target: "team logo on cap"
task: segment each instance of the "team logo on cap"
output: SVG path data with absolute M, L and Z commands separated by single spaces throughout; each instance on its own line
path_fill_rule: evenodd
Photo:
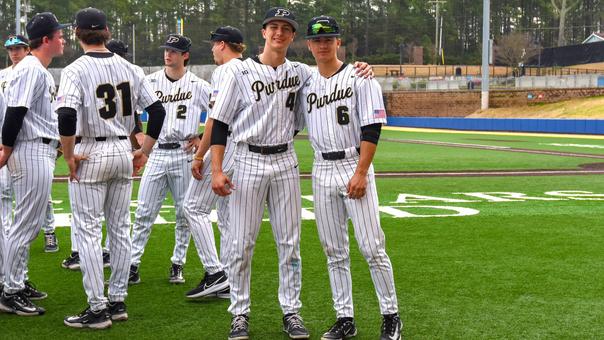
M 288 10 L 282 9 L 278 9 L 274 16 L 290 16 L 290 12 Z
M 179 37 L 174 36 L 170 36 L 167 41 L 166 43 L 175 43 L 179 41 Z

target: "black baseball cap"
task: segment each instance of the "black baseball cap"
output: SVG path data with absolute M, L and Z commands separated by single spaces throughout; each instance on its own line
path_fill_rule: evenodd
M 102 30 L 106 29 L 107 25 L 107 19 L 105 13 L 98 9 L 90 7 L 80 10 L 76 13 L 75 22 L 74 26 L 78 28 L 84 29 L 95 30 Z
M 243 43 L 243 36 L 240 30 L 234 27 L 230 26 L 223 26 L 218 28 L 213 32 L 211 34 L 210 41 L 215 42 L 221 41 L 233 43 Z
M 293 26 L 294 32 L 298 29 L 298 23 L 294 20 L 296 20 L 295 16 L 292 11 L 283 7 L 274 7 L 269 9 L 266 14 L 262 24 L 264 28 L 266 24 L 267 24 L 273 21 L 284 21 Z
M 128 55 L 128 47 L 125 43 L 120 40 L 113 39 L 106 43 L 106 48 L 110 51 L 124 57 Z
M 29 39 L 35 39 L 43 37 L 48 35 L 56 31 L 73 26 L 70 24 L 60 24 L 58 20 L 54 14 L 50 12 L 45 12 L 41 13 L 38 13 L 32 17 L 26 26 L 26 29 Z
M 306 39 L 312 39 L 322 37 L 340 37 L 340 30 L 339 26 L 334 18 L 329 16 L 322 15 L 317 17 L 312 18 L 308 23 Z
M 25 37 L 22 35 L 12 35 L 4 42 L 4 47 L 7 48 L 16 46 L 29 47 L 29 40 Z
M 191 44 L 191 40 L 184 36 L 177 34 L 170 34 L 163 45 L 160 46 L 160 48 L 169 49 L 174 50 L 180 52 L 189 52 Z

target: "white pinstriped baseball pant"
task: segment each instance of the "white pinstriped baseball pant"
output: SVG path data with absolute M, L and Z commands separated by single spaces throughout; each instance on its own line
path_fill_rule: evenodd
M 236 150 L 234 174 L 232 181 L 236 189 L 232 192 L 230 200 L 230 209 L 232 237 L 231 260 L 228 271 L 231 288 L 231 304 L 228 311 L 234 315 L 247 314 L 250 310 L 250 297 L 251 263 L 255 244 L 263 217 L 265 204 L 267 205 L 270 220 L 279 258 L 279 282 L 278 299 L 284 314 L 297 313 L 301 306 L 300 296 L 301 284 L 300 236 L 301 216 L 301 198 L 298 163 L 292 142 L 286 152 L 269 155 L 263 155 L 249 151 L 247 144 L 239 143 Z
M 96 141 L 91 138 L 83 138 L 81 143 L 76 145 L 75 153 L 89 156 L 88 160 L 82 161 L 78 172 L 80 182 L 70 182 L 69 187 L 70 200 L 73 217 L 73 226 L 77 231 L 76 238 L 80 256 L 84 287 L 90 307 L 93 311 L 104 309 L 108 301 L 104 294 L 104 278 L 101 239 L 102 235 L 101 218 L 105 216 L 108 237 L 111 245 L 111 275 L 109 279 L 108 297 L 110 301 L 124 301 L 127 295 L 129 269 L 131 254 L 130 223 L 130 204 L 132 188 L 132 174 L 133 168 L 130 141 L 110 137 L 105 141 Z
M 5 240 L 4 258 L 5 292 L 10 294 L 15 293 L 23 289 L 26 274 L 31 242 L 35 239 L 41 228 L 44 219 L 52 184 L 55 161 L 57 153 L 56 148 L 58 141 L 54 141 L 49 144 L 43 144 L 40 139 L 33 141 L 18 141 L 15 145 L 13 152 L 7 163 L 13 182 L 15 201 L 14 217 Z
M 202 173 L 202 180 L 191 179 L 185 198 L 185 215 L 201 262 L 206 272 L 211 275 L 226 269 L 228 265 L 229 249 L 231 243 L 229 231 L 230 220 L 229 209 L 229 196 L 221 197 L 213 193 L 211 182 L 211 154 L 209 150 L 204 157 Z M 228 177 L 232 178 L 234 162 L 235 145 L 229 138 L 223 161 L 223 171 Z M 215 244 L 214 231 L 209 217 L 212 209 L 216 204 L 218 220 L 217 226 L 220 233 L 220 260 L 218 256 Z
M 348 219 L 352 221 L 355 236 L 360 250 L 368 264 L 382 314 L 392 314 L 398 312 L 398 307 L 391 262 L 385 250 L 385 236 L 380 225 L 377 190 L 376 189 L 373 165 L 369 168 L 366 195 L 360 199 L 350 199 L 341 195 L 346 192 L 347 186 L 356 169 L 359 158 L 353 147 L 354 155 L 350 156 L 351 152 L 347 151 L 348 158 L 341 160 L 323 160 L 319 153 L 315 153 L 315 159 L 312 172 L 314 205 L 317 226 L 320 240 L 327 258 L 328 269 L 334 306 L 338 318 L 345 317 L 354 317 L 350 268 L 350 259 L 348 225 Z
M 132 230 L 132 255 L 131 264 L 139 266 L 144 249 L 149 239 L 153 224 L 166 197 L 166 189 L 171 191 L 176 211 L 175 244 L 171 261 L 175 264 L 184 265 L 186 261 L 186 255 L 190 239 L 191 233 L 184 215 L 184 197 L 192 176 L 190 170 L 191 153 L 186 153 L 184 149 L 166 150 L 155 148 L 148 161 L 141 180 L 138 193 L 138 203 L 135 215 L 135 219 Z

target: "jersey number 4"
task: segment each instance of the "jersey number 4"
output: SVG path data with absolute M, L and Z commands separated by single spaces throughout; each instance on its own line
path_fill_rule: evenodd
M 98 86 L 96 90 L 96 97 L 104 100 L 104 106 L 98 110 L 100 115 L 103 119 L 109 119 L 115 117 L 117 110 L 117 105 L 115 100 L 116 92 L 120 90 L 120 95 L 121 99 L 123 116 L 129 116 L 132 114 L 131 91 L 129 82 L 124 82 L 114 87 L 112 84 L 107 83 Z

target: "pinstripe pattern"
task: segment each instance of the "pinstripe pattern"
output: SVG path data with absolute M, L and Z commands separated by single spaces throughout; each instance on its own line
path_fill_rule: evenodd
M 2 168 L 0 171 L 0 220 L 7 231 L 12 220 L 13 200 L 13 191 L 12 182 L 8 168 Z M 50 197 L 46 213 L 46 217 L 43 229 L 45 233 L 50 233 L 54 232 L 54 214 L 51 199 Z M 13 68 L 12 66 L 0 71 L 0 93 L 4 93 L 8 87 Z M 0 119 L 0 127 L 2 124 L 4 119 L 4 115 L 6 107 L 1 109 L 1 112 L 2 119 Z
M 5 194 L 2 191 L 3 187 L 0 187 L 0 252 L 0 285 L 4 285 L 4 250 L 5 234 L 8 229 L 9 224 L 7 220 L 6 220 L 11 213 L 10 209 L 7 215 L 5 211 L 6 210 L 5 206 L 6 202 L 3 196 L 2 198 L 1 196 Z M 4 95 L 2 90 L 0 90 L 0 126 L 3 124 L 4 116 L 6 108 L 5 103 Z M 4 168 L 0 170 L 0 186 L 5 176 L 9 176 L 8 170 Z M 9 209 L 13 208 L 12 207 L 12 195 L 9 202 Z M 0 86 L 2 80 L 0 77 Z
M 230 217 L 228 208 L 229 204 L 229 197 L 220 197 L 213 192 L 211 186 L 211 161 L 210 152 L 207 152 L 204 158 L 201 181 L 193 178 L 190 183 L 185 198 L 185 213 L 200 260 L 206 272 L 212 274 L 224 270 L 228 265 L 230 241 L 229 233 Z M 211 81 L 212 91 L 209 105 L 213 105 L 216 96 L 220 92 L 218 87 L 221 82 L 225 71 L 230 65 L 243 62 L 237 58 L 233 58 L 228 62 L 216 68 L 213 73 Z M 223 161 L 223 172 L 232 177 L 234 157 L 234 144 L 229 137 Z M 220 233 L 220 260 L 216 248 L 214 234 L 209 215 L 215 204 L 217 208 L 218 222 L 218 229 Z
M 227 268 L 229 256 L 230 235 L 229 233 L 230 227 L 229 197 L 221 197 L 217 195 L 212 191 L 211 182 L 211 156 L 209 151 L 204 157 L 202 173 L 202 180 L 198 180 L 193 178 L 190 182 L 185 198 L 185 216 L 189 225 L 196 247 L 199 258 L 206 272 L 213 274 Z M 226 148 L 223 163 L 223 170 L 230 178 L 233 174 L 235 145 L 229 138 Z M 218 221 L 217 225 L 221 236 L 220 259 L 219 259 L 216 248 L 213 228 L 209 216 L 215 204 L 217 207 Z
M 22 141 L 16 143 L 7 165 L 11 173 L 15 194 L 15 206 L 14 217 L 5 242 L 6 247 L 4 255 L 5 291 L 9 293 L 14 293 L 24 288 L 24 282 L 28 262 L 30 245 L 40 231 L 44 218 L 51 187 L 55 165 L 56 151 L 52 146 L 35 141 Z
M 308 65 L 287 61 L 275 69 L 252 59 L 248 59 L 241 63 L 230 65 L 224 72 L 223 78 L 213 91 L 215 102 L 210 117 L 229 124 L 233 132 L 232 137 L 237 144 L 234 174 L 232 180 L 237 189 L 232 192 L 230 199 L 230 215 L 232 236 L 231 260 L 228 271 L 231 288 L 231 303 L 229 310 L 233 315 L 250 313 L 250 301 L 251 259 L 262 219 L 265 203 L 267 204 L 274 237 L 278 249 L 279 263 L 279 300 L 283 313 L 297 313 L 300 308 L 301 266 L 299 246 L 301 210 L 301 199 L 297 158 L 293 149 L 293 136 L 297 121 L 294 109 L 297 93 L 309 75 Z M 265 155 L 253 153 L 248 150 L 248 144 L 259 145 L 271 145 L 288 144 L 288 151 L 279 154 Z
M 315 159 L 312 172 L 315 213 L 319 235 L 327 260 L 334 307 L 338 318 L 345 317 L 354 317 L 350 263 L 348 227 L 348 218 L 352 221 L 355 237 L 360 249 L 368 264 L 382 314 L 398 313 L 398 307 L 391 263 L 385 249 L 385 237 L 380 225 L 377 194 L 373 166 L 368 170 L 366 195 L 360 199 L 349 199 L 341 196 L 355 172 L 359 159 L 356 148 L 360 146 L 361 126 L 377 123 L 385 123 L 384 106 L 380 87 L 375 80 L 355 77 L 355 70 L 351 65 L 347 65 L 330 78 L 322 77 L 317 70 L 313 70 L 312 75 L 302 91 L 301 105 L 307 121 L 310 141 L 315 151 Z M 321 152 L 345 151 L 345 160 L 323 160 Z
M 134 126 L 134 118 L 132 108 L 148 106 L 158 100 L 140 68 L 113 54 L 86 54 L 62 70 L 58 106 L 76 109 L 78 115 L 77 132 L 83 140 L 75 146 L 75 154 L 87 155 L 88 159 L 81 162 L 78 170 L 79 182 L 69 182 L 70 202 L 73 215 L 72 225 L 75 230 L 74 236 L 80 256 L 84 287 L 90 307 L 93 311 L 104 309 L 107 303 L 104 290 L 101 238 L 101 218 L 105 216 L 109 243 L 111 247 L 111 276 L 109 280 L 108 296 L 110 301 L 122 301 L 126 298 L 131 250 L 129 202 L 130 204 L 133 166 L 130 141 L 118 139 L 118 136 L 129 136 Z M 96 141 L 93 137 L 106 137 L 106 141 Z M 107 95 L 113 89 L 114 96 Z M 130 102 L 126 101 L 130 93 Z
M 163 150 L 156 147 L 150 157 L 144 170 L 138 193 L 138 201 L 132 233 L 132 256 L 131 263 L 138 266 L 149 238 L 152 226 L 166 197 L 167 189 L 171 192 L 176 209 L 175 244 L 171 259 L 172 263 L 182 265 L 186 264 L 186 255 L 191 236 L 191 231 L 185 218 L 184 207 L 185 196 L 191 177 L 190 168 L 191 154 L 185 152 L 183 148 L 172 150 Z M 208 83 L 187 71 L 182 78 L 174 82 L 170 81 L 166 76 L 163 69 L 148 76 L 152 88 L 160 99 L 166 110 L 166 116 L 162 130 L 157 143 L 180 143 L 195 136 L 199 126 L 199 117 L 202 111 L 207 110 L 210 88 Z M 183 116 L 183 106 L 185 111 Z
M 7 163 L 11 176 L 15 201 L 14 216 L 5 241 L 4 259 L 5 289 L 6 293 L 14 293 L 24 288 L 24 282 L 26 278 L 30 244 L 35 239 L 43 224 L 52 182 L 58 141 L 58 123 L 52 107 L 56 94 L 56 87 L 51 75 L 35 56 L 28 55 L 12 69 L 5 90 L 6 105 L 13 107 L 27 107 L 28 111 L 24 118 L 22 127 L 17 137 L 12 154 Z M 42 137 L 54 140 L 49 144 L 41 143 Z
M 104 142 L 98 142 L 86 137 L 76 146 L 75 153 L 89 155 L 89 159 L 82 162 L 78 171 L 80 182 L 69 182 L 70 201 L 73 217 L 73 226 L 77 229 L 76 238 L 80 256 L 84 288 L 88 297 L 88 302 L 92 310 L 99 310 L 105 307 L 107 300 L 104 295 L 104 282 L 101 240 L 101 220 L 103 213 L 106 219 L 107 232 L 111 245 L 111 274 L 108 293 L 110 301 L 124 301 L 126 296 L 131 245 L 129 234 L 130 228 L 130 216 L 129 207 L 131 191 L 132 156 L 130 150 L 131 146 L 127 140 L 110 139 Z
M 52 109 L 52 103 L 56 96 L 56 88 L 54 80 L 52 76 L 36 57 L 28 55 L 13 68 L 5 94 L 8 107 L 28 107 L 28 112 L 25 116 L 22 127 L 17 137 L 17 141 L 31 141 L 42 137 L 50 139 L 58 140 L 58 124 L 56 115 Z

